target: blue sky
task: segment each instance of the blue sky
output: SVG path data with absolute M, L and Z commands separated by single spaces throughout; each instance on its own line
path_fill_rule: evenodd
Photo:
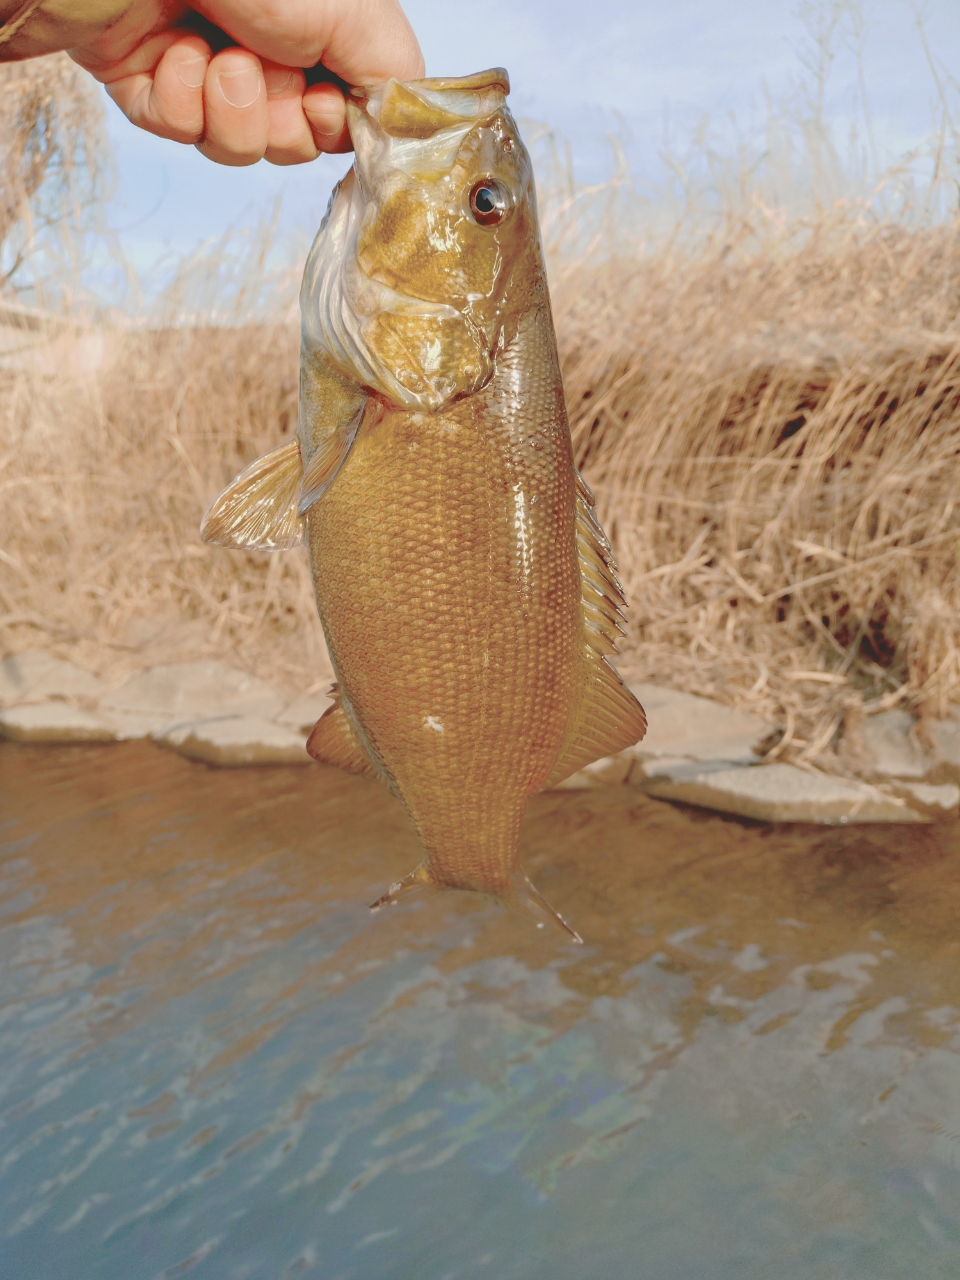
M 810 40 L 793 0 L 591 0 L 409 0 L 405 6 L 424 48 L 428 74 L 455 75 L 503 64 L 511 71 L 513 113 L 546 122 L 571 142 L 577 172 L 591 180 L 609 171 L 610 153 L 604 139 L 613 131 L 626 139 L 631 166 L 641 177 L 655 177 L 665 126 L 679 146 L 706 113 L 715 123 L 750 135 L 764 119 L 764 88 L 777 100 L 797 93 Z M 118 185 L 107 215 L 130 262 L 141 272 L 169 254 L 179 255 L 269 214 L 279 199 L 282 224 L 312 234 L 322 214 L 331 186 L 350 163 L 346 157 L 328 158 L 289 170 L 261 164 L 241 170 L 212 165 L 192 149 L 153 138 L 131 127 L 108 102 L 109 124 L 118 170 Z M 911 6 L 903 0 L 866 0 L 863 64 L 878 151 L 889 161 L 928 133 L 937 97 Z M 922 6 L 925 30 L 942 75 L 960 78 L 960 1 L 928 0 Z M 826 110 L 841 135 L 860 114 L 857 68 L 849 40 L 838 40 Z

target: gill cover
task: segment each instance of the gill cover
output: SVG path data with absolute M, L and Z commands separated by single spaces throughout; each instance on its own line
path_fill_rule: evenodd
M 395 81 L 356 93 L 348 103 L 348 118 L 356 155 L 355 166 L 336 188 L 306 265 L 301 293 L 302 335 L 304 355 L 325 357 L 345 376 L 401 409 L 432 411 L 483 386 L 492 374 L 496 353 L 509 329 L 510 282 L 527 254 L 539 257 L 531 166 L 505 102 L 507 75 L 500 69 L 457 80 Z

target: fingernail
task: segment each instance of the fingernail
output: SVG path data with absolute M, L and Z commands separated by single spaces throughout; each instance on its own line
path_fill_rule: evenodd
M 344 125 L 344 118 L 341 116 L 336 118 L 329 117 L 317 119 L 317 117 L 313 117 L 311 121 L 314 132 L 318 135 L 326 138 L 337 137 L 342 132 Z
M 267 86 L 267 92 L 269 97 L 274 97 L 279 96 L 287 91 L 294 79 L 294 72 L 289 72 L 281 78 L 278 78 L 276 73 L 265 73 L 265 78 Z
M 197 57 L 178 62 L 176 69 L 177 76 L 184 85 L 192 89 L 197 89 L 203 86 L 207 64 L 207 58 Z
M 261 85 L 260 75 L 255 68 L 247 66 L 235 71 L 221 71 L 218 76 L 219 87 L 226 102 L 236 108 L 244 108 L 253 104 L 260 95 Z

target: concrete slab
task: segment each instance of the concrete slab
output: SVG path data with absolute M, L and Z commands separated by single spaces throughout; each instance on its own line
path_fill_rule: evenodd
M 311 758 L 306 751 L 305 736 L 289 728 L 261 718 L 250 716 L 234 716 L 179 724 L 153 735 L 155 740 L 192 759 L 223 766 L 239 766 L 269 764 L 310 764 Z
M 774 822 L 797 822 L 831 824 L 886 822 L 913 823 L 929 821 L 930 817 L 909 806 L 903 798 L 889 795 L 869 784 L 812 773 L 792 765 L 777 762 L 766 766 L 728 768 L 678 764 L 642 782 L 643 789 L 649 794 L 739 816 Z
M 96 676 L 72 663 L 38 649 L 29 649 L 3 659 L 0 663 L 0 705 L 17 705 L 32 701 L 41 702 L 56 698 L 95 701 L 103 694 L 103 686 Z
M 14 741 L 44 743 L 107 742 L 117 740 L 114 730 L 95 714 L 59 700 L 0 708 L 0 735 Z

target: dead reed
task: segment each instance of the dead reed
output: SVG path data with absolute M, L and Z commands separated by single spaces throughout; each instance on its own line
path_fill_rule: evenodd
M 960 508 L 960 238 L 956 224 L 911 228 L 861 217 L 862 211 L 839 206 L 799 239 L 790 226 L 744 245 L 714 240 L 699 254 L 669 252 L 640 262 L 617 261 L 568 275 L 557 297 L 567 394 L 578 458 L 596 489 L 633 603 L 632 628 L 624 665 L 637 674 L 751 706 L 785 727 L 771 752 L 823 763 L 845 721 L 901 702 L 935 716 L 960 697 Z

